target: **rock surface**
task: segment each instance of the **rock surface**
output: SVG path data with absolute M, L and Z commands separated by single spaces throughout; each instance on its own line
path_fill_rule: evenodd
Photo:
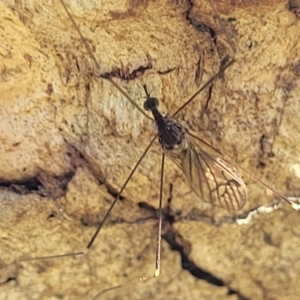
M 235 223 L 233 214 L 220 209 L 212 209 L 210 203 L 203 202 L 192 192 L 180 170 L 170 161 L 166 161 L 163 193 L 164 215 L 161 276 L 141 283 L 138 278 L 154 274 L 161 151 L 157 141 L 127 186 L 88 255 L 26 261 L 22 259 L 83 251 L 106 211 L 155 132 L 155 125 L 139 111 L 104 77 L 110 75 L 142 108 L 145 95 L 141 85 L 146 84 L 152 95 L 160 99 L 161 109 L 171 115 L 204 83 L 218 71 L 227 54 L 236 60 L 229 68 L 178 115 L 178 120 L 190 130 L 231 157 L 245 168 L 287 196 L 299 196 L 299 180 L 300 176 L 298 114 L 300 110 L 300 36 L 299 3 L 295 1 L 246 1 L 236 4 L 215 1 L 212 8 L 210 1 L 108 1 L 65 2 L 98 62 L 99 66 L 92 59 L 60 2 L 33 1 L 22 5 L 3 0 L 0 4 L 1 21 L 0 174 L 0 261 L 1 299 L 124 299 L 299 299 L 300 226 L 298 213 L 286 204 L 270 214 L 260 216 L 241 226 Z M 248 189 L 248 200 L 240 215 L 277 199 L 270 191 L 241 172 Z M 104 290 L 123 283 L 121 288 L 98 295 Z

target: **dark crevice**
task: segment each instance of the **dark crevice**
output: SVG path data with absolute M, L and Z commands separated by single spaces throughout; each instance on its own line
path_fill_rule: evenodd
M 53 212 L 48 215 L 47 219 L 56 218 L 57 216 L 57 214 Z
M 41 182 L 36 178 L 30 178 L 30 179 L 23 181 L 4 181 L 6 180 L 0 181 L 0 186 L 5 187 L 10 187 L 13 185 L 21 185 L 25 187 L 29 190 L 38 190 L 38 189 L 41 184 Z
M 95 179 L 98 183 L 100 185 L 105 185 L 108 193 L 115 198 L 119 196 L 119 200 L 121 201 L 125 199 L 121 194 L 120 196 L 118 191 L 119 190 L 117 190 L 107 183 L 105 177 L 100 168 L 98 168 L 97 164 L 93 163 L 93 161 L 89 161 L 85 156 L 80 150 L 76 148 L 66 140 L 65 141 L 69 146 L 72 150 L 73 153 L 70 155 L 75 158 L 74 167 L 73 165 L 74 171 L 77 167 L 82 166 L 84 166 L 88 168 L 88 169 L 93 175 Z
M 75 171 L 71 171 L 64 174 L 62 176 L 54 177 L 54 179 L 58 184 L 59 187 L 64 191 L 66 191 L 69 183 L 73 178 L 75 174 Z
M 121 201 L 125 199 L 122 195 L 120 195 L 118 191 L 114 188 L 111 186 L 107 184 L 106 185 L 107 191 L 110 195 L 114 197 L 114 198 L 119 197 L 120 202 Z
M 118 68 L 114 69 L 112 72 L 103 74 L 102 73 L 101 77 L 106 79 L 114 77 L 119 78 L 125 80 L 133 80 L 143 75 L 146 71 L 151 69 L 152 67 L 151 61 L 150 63 L 149 61 L 147 67 L 141 66 L 138 69 L 134 70 L 133 70 L 130 74 L 128 70 L 126 70 L 126 67 Z
M 8 277 L 4 283 L 6 284 L 12 281 L 17 281 L 17 278 L 13 277 Z
M 231 60 L 230 56 L 226 55 L 223 57 L 222 58 L 220 63 L 220 67 L 219 70 L 223 70 L 224 68 L 224 71 L 220 73 L 219 78 L 220 76 L 223 80 L 224 78 L 224 74 L 226 69 L 225 67 Z
M 289 10 L 293 13 L 294 13 L 297 18 L 300 19 L 300 0 L 289 0 L 287 6 L 288 6 L 288 10 Z
M 295 62 L 294 62 L 291 68 L 291 70 L 295 76 L 300 76 L 300 60 L 299 60 Z
M 9 181 L 5 180 L 0 181 L 0 188 L 2 187 L 19 195 L 36 194 L 42 197 L 56 197 L 66 193 L 68 184 L 73 177 L 75 172 L 68 172 L 60 176 L 51 176 L 45 173 L 42 173 L 38 176 L 26 179 L 27 180 L 13 180 Z
M 198 83 L 198 86 L 200 82 L 201 84 L 203 72 L 203 68 L 202 64 L 203 62 L 201 58 L 199 58 L 196 65 L 197 65 L 197 67 L 195 73 L 195 82 Z
M 157 209 L 151 205 L 146 202 L 143 201 L 138 203 L 139 208 L 148 210 L 149 211 L 152 213 L 156 213 Z
M 29 177 L 25 179 L 21 180 L 7 180 L 3 178 L 0 178 L 0 188 L 8 190 L 15 193 L 19 195 L 36 194 L 42 197 L 56 198 L 65 195 L 67 191 L 68 184 L 73 178 L 76 172 L 77 167 L 80 166 L 86 162 L 84 157 L 78 150 L 73 147 L 65 140 L 66 143 L 70 146 L 70 150 L 66 154 L 69 158 L 72 164 L 69 170 L 62 174 L 57 176 L 50 174 L 44 171 L 40 171 L 36 176 Z
M 168 69 L 164 71 L 157 71 L 158 74 L 163 75 L 173 72 L 176 68 L 170 68 L 172 69 Z
M 213 275 L 213 274 L 202 269 L 193 262 L 188 256 L 186 252 L 190 252 L 191 246 L 188 242 L 184 241 L 183 237 L 178 234 L 172 227 L 161 237 L 166 241 L 167 241 L 172 250 L 180 253 L 181 259 L 182 268 L 198 279 L 203 280 L 211 284 L 219 287 L 226 286 L 229 288 L 227 294 L 230 295 L 234 294 L 238 295 L 239 299 L 247 300 L 247 298 L 242 295 L 237 291 L 232 289 L 221 279 Z M 180 243 L 177 243 L 179 239 Z
M 71 58 L 71 59 L 75 61 L 75 64 L 78 72 L 82 71 L 81 70 L 81 68 L 78 60 L 73 54 Z
M 267 165 L 268 159 L 274 157 L 275 155 L 273 151 L 272 150 L 272 140 L 263 134 L 260 139 L 259 142 L 259 151 L 257 167 L 258 168 L 262 169 L 266 167 Z
M 208 34 L 211 41 L 211 49 L 212 53 L 216 51 L 221 59 L 220 61 L 220 65 L 219 70 L 222 70 L 228 63 L 231 59 L 230 58 L 227 54 L 223 55 L 221 55 L 222 51 L 219 45 L 218 44 L 218 35 L 216 31 L 211 25 L 206 23 L 200 19 L 197 19 L 193 14 L 193 12 L 194 4 L 192 0 L 188 0 L 189 6 L 185 13 L 186 19 L 195 29 L 201 32 Z M 212 82 L 210 86 L 209 85 L 209 90 L 207 99 L 201 111 L 201 118 L 203 118 L 205 113 L 208 112 L 208 108 L 212 93 L 213 86 Z M 219 78 L 224 79 L 224 72 L 223 72 L 219 74 Z M 197 78 L 201 73 L 201 69 L 197 70 L 196 77 Z M 199 67 L 197 68 L 201 68 L 198 62 Z
M 7 264 L 3 263 L 0 259 L 0 286 L 9 283 L 7 282 L 16 281 L 17 283 L 18 273 L 19 267 L 17 263 L 13 263 Z
M 206 113 L 208 110 L 209 103 L 212 97 L 211 98 L 212 94 L 212 85 L 209 86 L 209 87 L 207 99 L 205 103 L 204 108 L 202 111 L 202 114 Z
M 189 7 L 187 11 L 186 12 L 186 20 L 194 27 L 199 31 L 202 32 L 207 33 L 210 35 L 211 39 L 215 46 L 217 46 L 217 35 L 214 29 L 206 24 L 200 21 L 196 20 L 192 17 L 192 12 L 194 4 L 193 1 L 189 0 L 188 3 L 189 3 Z
M 192 261 L 189 258 L 185 253 L 185 250 L 183 246 L 177 243 L 176 239 L 171 236 L 174 234 L 165 234 L 163 237 L 165 241 L 167 241 L 173 251 L 176 251 L 180 253 L 181 259 L 182 268 L 188 271 L 193 276 L 198 279 L 203 280 L 211 284 L 219 287 L 226 286 L 228 287 L 228 291 L 227 294 L 230 295 L 234 294 L 238 295 L 239 299 L 244 299 L 244 300 L 248 299 L 239 293 L 239 292 L 232 289 L 226 285 L 223 280 L 213 275 L 213 274 L 202 269 L 198 266 Z M 179 234 L 174 231 L 175 235 Z
M 163 232 L 162 237 L 170 246 L 171 250 L 176 251 L 180 254 L 181 260 L 182 269 L 187 270 L 193 276 L 198 279 L 203 280 L 213 285 L 220 287 L 227 286 L 228 290 L 227 294 L 230 295 L 234 294 L 237 295 L 239 300 L 247 300 L 247 298 L 242 295 L 237 291 L 232 289 L 221 279 L 215 276 L 211 273 L 206 271 L 195 264 L 189 257 L 189 255 L 191 252 L 192 245 L 187 241 L 176 231 L 172 225 L 176 220 L 173 212 L 171 208 L 170 204 L 172 200 L 172 185 L 170 185 L 170 194 L 167 206 L 163 210 Z M 152 214 L 158 216 L 157 211 L 154 207 L 150 205 L 145 202 L 140 202 L 139 205 L 140 208 L 149 210 Z
M 227 26 L 231 26 L 230 22 L 236 21 L 235 18 L 228 18 L 224 20 L 220 17 L 218 13 L 212 5 L 211 8 L 211 12 L 204 11 L 204 12 L 199 11 L 196 6 L 195 14 L 193 10 L 194 8 L 194 4 L 192 0 L 188 0 L 189 6 L 185 13 L 185 17 L 188 23 L 192 26 L 198 31 L 208 35 L 211 41 L 210 45 L 210 49 L 206 48 L 206 52 L 208 49 L 212 54 L 217 53 L 217 54 L 221 60 L 220 65 L 220 70 L 227 63 L 224 61 L 224 57 L 231 60 L 230 55 L 228 55 L 228 49 L 228 45 L 231 49 L 229 53 L 236 52 L 236 48 L 232 39 L 230 35 L 228 35 Z M 226 39 L 225 44 L 218 36 L 225 35 Z M 223 78 L 223 74 L 219 77 Z M 232 31 L 233 29 L 229 30 Z
M 42 185 L 41 181 L 39 179 L 34 177 L 35 178 L 30 178 L 26 180 L 14 181 L 8 181 L 4 180 L 0 181 L 0 187 L 4 187 L 9 189 L 14 192 L 18 194 L 23 194 L 22 190 L 23 191 L 28 191 L 28 193 L 38 191 Z

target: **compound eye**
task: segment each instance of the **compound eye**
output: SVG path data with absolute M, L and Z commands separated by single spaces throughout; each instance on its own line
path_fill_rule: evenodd
M 147 99 L 144 103 L 144 109 L 148 111 L 152 111 L 156 109 L 159 104 L 159 102 L 157 98 L 147 98 Z

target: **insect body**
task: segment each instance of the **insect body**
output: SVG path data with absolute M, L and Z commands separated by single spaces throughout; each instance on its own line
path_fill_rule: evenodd
M 159 141 L 165 154 L 183 171 L 187 178 L 189 183 L 198 196 L 203 200 L 210 202 L 215 206 L 223 207 L 228 210 L 239 210 L 244 206 L 247 197 L 246 186 L 237 172 L 236 169 L 221 159 L 208 153 L 202 148 L 197 146 L 189 136 L 183 127 L 177 122 L 161 115 L 157 108 L 159 101 L 155 98 L 151 98 L 145 86 L 144 87 L 148 99 L 144 102 L 144 108 L 151 111 L 155 120 L 158 132 Z

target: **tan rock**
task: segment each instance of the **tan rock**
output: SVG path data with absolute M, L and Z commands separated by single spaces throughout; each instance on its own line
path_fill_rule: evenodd
M 171 225 L 165 217 L 161 276 L 145 283 L 138 283 L 139 277 L 150 276 L 154 273 L 157 222 L 155 209 L 158 204 L 161 150 L 157 142 L 132 178 L 88 255 L 20 262 L 22 258 L 62 254 L 84 250 L 99 222 L 155 132 L 155 125 L 142 114 L 106 79 L 95 75 L 109 75 L 142 107 L 145 96 L 141 85 L 146 84 L 152 95 L 160 99 L 162 111 L 172 114 L 205 82 L 216 73 L 225 55 L 235 56 L 236 61 L 226 72 L 179 114 L 178 119 L 182 124 L 235 160 L 248 170 L 288 196 L 299 196 L 299 145 L 298 114 L 300 110 L 299 9 L 296 2 L 268 1 L 230 5 L 215 1 L 213 10 L 209 0 L 189 2 L 117 1 L 71 3 L 67 5 L 99 64 L 99 68 L 90 56 L 60 2 L 33 2 L 13 5 L 5 0 L 1 2 L 0 30 L 1 34 L 0 159 L 0 236 L 1 282 L 0 299 L 91 299 L 106 288 L 125 283 L 122 288 L 103 294 L 99 299 L 212 299 L 299 299 L 300 289 L 297 281 L 299 274 L 299 216 L 286 204 L 277 211 L 254 219 L 246 226 L 235 225 L 233 215 L 223 210 L 211 210 L 210 204 L 202 201 L 192 192 L 180 170 L 168 159 L 165 166 L 164 205 L 175 220 Z M 247 185 L 249 198 L 243 212 L 275 200 L 274 195 L 260 184 L 241 173 Z M 170 208 L 166 203 L 171 183 L 173 187 Z M 206 281 L 198 279 L 205 275 L 202 271 L 207 271 Z M 149 206 L 139 204 L 146 201 Z M 170 244 L 177 252 L 170 250 Z

